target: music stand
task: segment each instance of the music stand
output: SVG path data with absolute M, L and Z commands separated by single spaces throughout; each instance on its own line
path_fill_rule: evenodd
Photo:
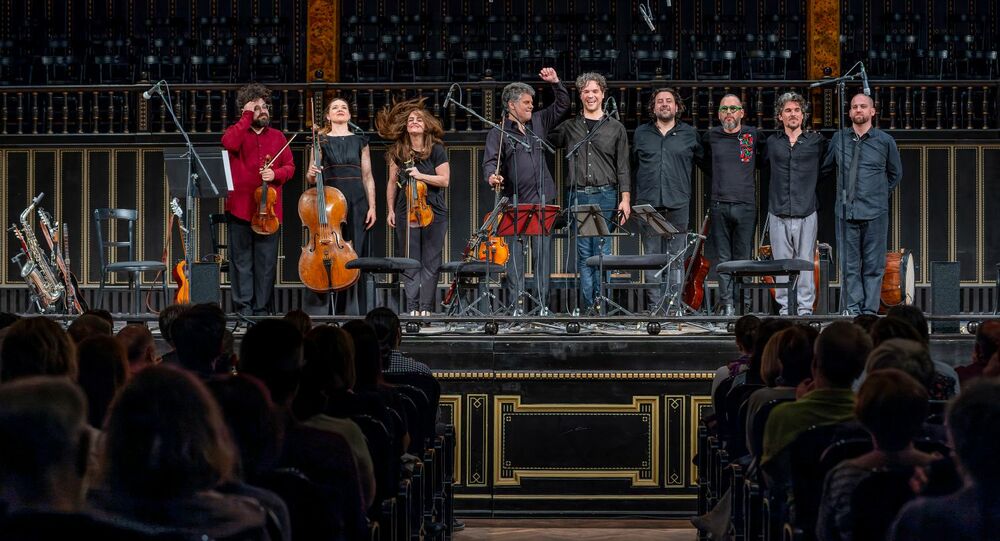
M 527 257 L 527 247 L 523 241 L 523 236 L 542 236 L 551 234 L 556 217 L 560 212 L 560 207 L 556 205 L 529 204 L 513 205 L 504 211 L 497 226 L 496 236 L 516 236 L 522 248 L 522 263 L 526 268 Z M 538 299 L 527 293 L 525 289 L 525 268 L 521 272 L 516 294 L 509 308 L 513 316 L 534 314 L 536 310 L 543 314 L 548 308 Z M 534 301 L 535 307 L 529 313 L 525 314 L 523 307 L 524 297 Z M 536 277 L 536 284 L 540 284 L 539 277 Z M 540 297 L 543 292 L 539 291 Z
M 650 204 L 632 206 L 633 215 L 646 225 L 646 234 L 670 238 L 681 232 Z M 666 292 L 670 290 L 672 274 L 668 270 L 677 262 L 684 250 L 670 258 L 665 266 L 656 273 L 656 278 L 667 272 L 667 281 L 660 281 L 660 299 L 650 311 L 650 315 L 656 315 L 662 309 L 666 296 Z
M 618 312 L 629 314 L 626 309 L 609 298 L 605 292 L 604 267 L 603 268 L 604 256 L 603 250 L 608 236 L 622 236 L 622 234 L 615 234 L 610 231 L 608 223 L 603 214 L 604 212 L 598 204 L 586 204 L 572 207 L 569 212 L 574 216 L 577 238 L 598 237 L 599 241 L 598 259 L 599 285 L 599 294 L 592 307 L 588 307 L 588 311 L 594 311 L 596 306 L 598 312 L 602 312 L 606 315 L 612 315 Z M 608 306 L 613 307 L 609 313 Z M 603 311 L 599 308 L 603 306 Z

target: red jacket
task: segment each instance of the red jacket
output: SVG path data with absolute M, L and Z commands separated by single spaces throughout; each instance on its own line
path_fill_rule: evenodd
M 224 132 L 222 139 L 222 145 L 229 153 L 234 190 L 228 194 L 226 209 L 237 218 L 249 221 L 257 210 L 254 200 L 254 192 L 261 184 L 259 171 L 264 162 L 265 155 L 269 155 L 273 158 L 286 142 L 285 136 L 278 130 L 266 127 L 258 134 L 251 127 L 254 112 L 244 111 L 239 121 Z M 277 202 L 275 206 L 275 213 L 280 223 L 283 217 L 282 206 L 282 185 L 293 177 L 295 168 L 290 147 L 283 150 L 272 166 L 275 176 L 270 184 L 277 191 Z

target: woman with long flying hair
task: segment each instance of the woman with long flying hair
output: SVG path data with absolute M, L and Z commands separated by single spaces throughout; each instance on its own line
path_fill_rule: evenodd
M 317 175 L 322 173 L 325 185 L 337 188 L 344 194 L 348 207 L 346 225 L 343 229 L 344 240 L 352 242 L 355 252 L 361 257 L 365 257 L 369 229 L 374 226 L 376 220 L 375 187 L 367 136 L 353 132 L 350 125 L 351 113 L 350 105 L 344 98 L 336 97 L 327 104 L 325 115 L 325 127 L 319 131 L 322 168 L 316 167 L 314 158 L 310 152 L 310 165 L 305 177 L 310 184 L 315 184 Z M 302 310 L 313 315 L 326 315 L 337 314 L 358 315 L 366 313 L 367 307 L 362 280 L 336 295 L 336 305 L 331 313 L 329 293 L 317 293 L 308 289 L 303 293 Z
M 395 229 L 396 254 L 415 259 L 421 263 L 421 269 L 403 272 L 408 310 L 414 315 L 429 315 L 435 310 L 435 300 L 444 239 L 447 231 L 447 211 L 444 190 L 449 186 L 450 172 L 447 153 L 442 142 L 443 128 L 439 120 L 425 109 L 423 97 L 394 103 L 382 109 L 376 117 L 376 128 L 380 136 L 391 142 L 385 156 L 388 165 L 387 202 L 387 224 Z M 418 190 L 417 183 L 426 184 L 426 202 L 433 214 L 432 222 L 422 227 L 409 221 L 410 208 L 415 204 L 406 183 L 412 183 L 414 193 Z

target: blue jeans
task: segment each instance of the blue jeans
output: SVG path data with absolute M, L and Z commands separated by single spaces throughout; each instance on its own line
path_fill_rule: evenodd
M 604 239 L 603 248 L 604 255 L 611 255 L 612 237 L 577 237 L 577 266 L 580 277 L 580 291 L 582 298 L 582 308 L 588 308 L 594 305 L 594 300 L 599 294 L 598 268 L 585 265 L 587 258 L 598 255 L 602 250 L 600 240 Z M 609 185 L 598 189 L 590 188 L 594 193 L 587 193 L 583 190 L 571 191 L 568 198 L 570 206 L 596 204 L 602 209 L 605 220 L 610 220 L 617 203 L 617 186 Z M 605 284 L 609 273 L 605 272 Z M 574 228 L 578 218 L 574 217 Z M 613 227 L 609 224 L 609 229 Z

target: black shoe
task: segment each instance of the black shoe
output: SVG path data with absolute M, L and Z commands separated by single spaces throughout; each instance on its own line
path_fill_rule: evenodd
M 451 530 L 452 532 L 456 532 L 461 531 L 465 529 L 465 523 L 456 518 L 453 518 Z

